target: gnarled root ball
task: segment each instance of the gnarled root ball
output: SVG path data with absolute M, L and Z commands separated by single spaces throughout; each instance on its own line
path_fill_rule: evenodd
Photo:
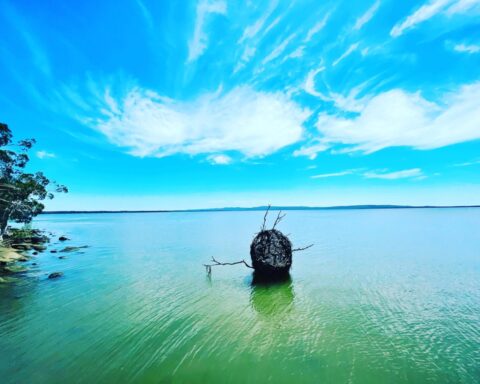
M 275 229 L 263 230 L 256 235 L 251 244 L 250 253 L 253 267 L 256 273 L 264 276 L 277 277 L 288 274 L 290 268 L 292 263 L 292 245 L 287 236 Z

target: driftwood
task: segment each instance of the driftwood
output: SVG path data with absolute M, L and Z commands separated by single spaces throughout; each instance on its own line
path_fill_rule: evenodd
M 252 264 L 250 265 L 244 260 L 224 263 L 219 261 L 212 257 L 212 264 L 204 264 L 208 275 L 211 275 L 211 268 L 215 266 L 243 264 L 249 268 L 254 269 L 257 276 L 263 276 L 267 278 L 276 278 L 282 276 L 288 275 L 292 262 L 292 252 L 303 251 L 313 246 L 313 244 L 305 247 L 297 248 L 292 248 L 292 244 L 288 237 L 275 228 L 282 220 L 285 216 L 280 210 L 271 229 L 266 229 L 267 218 L 270 210 L 270 206 L 268 206 L 263 219 L 263 223 L 261 228 L 252 241 L 250 248 L 250 253 Z

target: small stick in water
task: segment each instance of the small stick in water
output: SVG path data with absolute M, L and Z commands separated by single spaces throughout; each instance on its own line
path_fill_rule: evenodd
M 232 265 L 243 264 L 249 268 L 253 269 L 253 267 L 243 260 L 236 262 L 225 263 L 217 261 L 213 256 L 212 258 L 212 262 L 215 264 L 204 264 L 205 267 L 208 275 L 212 274 L 211 273 L 211 267 L 215 266 L 226 265 Z

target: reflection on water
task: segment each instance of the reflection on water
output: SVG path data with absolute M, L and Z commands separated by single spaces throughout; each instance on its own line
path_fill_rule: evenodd
M 260 315 L 267 317 L 274 317 L 278 318 L 282 315 L 292 310 L 294 302 L 294 293 L 292 280 L 290 275 L 285 275 L 278 279 L 273 281 L 257 275 L 253 273 L 251 285 L 251 292 L 250 301 L 253 309 Z
M 283 281 L 266 284 L 251 274 L 251 270 L 239 265 L 214 269 L 209 280 L 202 264 L 214 255 L 227 263 L 247 258 L 252 234 L 263 219 L 263 212 L 220 212 L 184 213 L 44 215 L 37 218 L 37 226 L 69 237 L 71 246 L 89 244 L 84 254 L 72 254 L 63 261 L 48 251 L 38 256 L 23 285 L 0 286 L 0 383 L 108 383 L 121 382 L 144 383 L 388 383 L 478 383 L 480 373 L 480 209 L 431 210 L 291 211 L 280 229 L 290 234 L 294 244 L 316 243 L 313 248 L 295 254 L 290 277 Z M 65 272 L 62 278 L 48 281 L 47 274 L 56 271 Z

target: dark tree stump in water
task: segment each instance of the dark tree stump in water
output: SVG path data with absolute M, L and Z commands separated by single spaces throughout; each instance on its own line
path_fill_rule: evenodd
M 292 253 L 298 251 L 303 251 L 313 246 L 313 244 L 305 247 L 292 249 L 292 245 L 287 236 L 275 229 L 276 225 L 285 217 L 280 210 L 274 223 L 272 229 L 268 230 L 265 229 L 268 214 L 270 207 L 269 205 L 264 215 L 263 224 L 260 231 L 253 240 L 250 247 L 250 254 L 252 262 L 251 267 L 245 260 L 223 263 L 218 261 L 212 256 L 212 264 L 204 264 L 208 275 L 211 276 L 211 267 L 222 265 L 233 265 L 242 264 L 255 270 L 254 276 L 254 280 L 266 282 L 279 281 L 289 276 L 289 272 L 292 262 Z
M 288 237 L 283 234 L 279 231 L 275 229 L 263 230 L 256 235 L 251 244 L 250 253 L 253 268 L 259 275 L 275 277 L 288 274 L 290 268 L 292 263 L 292 245 Z

